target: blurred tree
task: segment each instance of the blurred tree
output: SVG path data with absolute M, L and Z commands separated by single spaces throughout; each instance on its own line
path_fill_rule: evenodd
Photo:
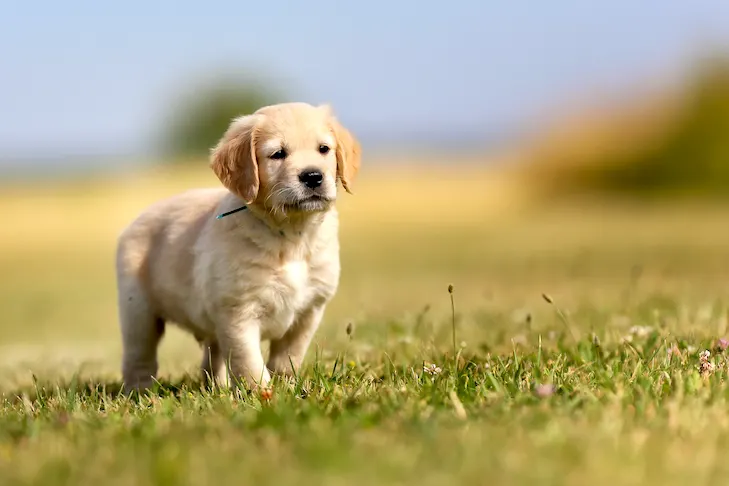
M 584 183 L 597 189 L 604 189 L 613 192 L 642 193 L 648 195 L 672 194 L 699 195 L 720 195 L 729 196 L 729 60 L 720 58 L 709 60 L 700 66 L 695 77 L 685 93 L 685 102 L 674 125 L 662 142 L 618 160 L 598 161 L 595 167 L 600 169 L 587 172 Z
M 675 110 L 658 111 L 658 119 L 631 119 L 629 107 L 624 107 L 622 120 L 612 121 L 612 125 L 620 129 L 617 136 L 606 137 L 602 144 L 588 154 L 581 154 L 566 162 L 568 150 L 562 148 L 545 155 L 531 169 L 532 175 L 552 196 L 569 195 L 577 193 L 598 193 L 617 194 L 635 197 L 729 197 L 729 57 L 720 53 L 701 59 L 676 99 Z M 659 136 L 642 137 L 645 143 L 633 141 L 627 132 L 650 132 L 646 124 L 658 127 Z M 614 145 L 626 145 L 617 150 Z M 580 144 L 577 139 L 572 144 Z
M 209 150 L 215 145 L 227 128 L 233 118 L 254 112 L 260 107 L 281 101 L 280 95 L 269 88 L 264 88 L 262 84 L 234 77 L 221 77 L 202 84 L 173 103 L 173 108 L 166 121 L 165 130 L 164 149 L 173 161 L 178 162 L 209 154 Z

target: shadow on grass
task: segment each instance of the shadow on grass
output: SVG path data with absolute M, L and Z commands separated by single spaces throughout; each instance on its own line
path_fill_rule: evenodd
M 54 398 L 61 399 L 66 402 L 73 401 L 100 401 L 124 397 L 137 402 L 143 397 L 151 397 L 166 398 L 170 397 L 179 398 L 183 394 L 191 393 L 210 392 L 211 388 L 201 378 L 187 375 L 177 380 L 160 380 L 150 389 L 140 393 L 126 388 L 121 381 L 95 381 L 91 379 L 80 379 L 75 376 L 68 380 L 50 381 L 43 381 L 35 380 L 32 384 L 12 390 L 0 390 L 0 398 L 4 398 L 16 403 L 21 402 L 42 403 Z

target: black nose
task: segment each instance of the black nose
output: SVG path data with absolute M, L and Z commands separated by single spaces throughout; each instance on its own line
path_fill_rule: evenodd
M 299 180 L 310 189 L 315 189 L 322 185 L 323 179 L 323 175 L 320 171 L 316 170 L 306 170 L 301 172 L 299 176 Z

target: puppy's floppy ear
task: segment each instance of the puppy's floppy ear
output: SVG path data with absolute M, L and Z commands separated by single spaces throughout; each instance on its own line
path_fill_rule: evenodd
M 256 154 L 256 138 L 257 132 L 256 128 L 259 115 L 254 114 L 235 118 L 219 142 L 211 151 L 210 165 L 215 174 L 227 189 L 237 195 L 247 203 L 251 203 L 256 199 L 259 189 L 259 179 L 258 164 Z
M 326 105 L 320 107 L 330 113 L 330 122 L 333 133 L 336 139 L 337 178 L 341 181 L 342 185 L 347 192 L 352 194 L 350 188 L 360 168 L 361 156 L 361 146 L 354 136 L 345 128 L 344 128 L 332 114 L 330 108 Z

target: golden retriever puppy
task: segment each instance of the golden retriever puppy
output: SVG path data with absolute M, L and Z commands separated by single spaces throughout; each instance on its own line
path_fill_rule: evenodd
M 254 113 L 235 119 L 211 153 L 210 166 L 225 188 L 193 190 L 156 203 L 144 211 L 119 237 L 116 262 L 119 313 L 123 345 L 122 375 L 126 387 L 139 390 L 150 387 L 158 370 L 157 349 L 167 323 L 174 323 L 191 332 L 204 348 L 202 367 L 204 374 L 225 385 L 232 376 L 244 379 L 252 387 L 267 385 L 271 372 L 288 374 L 297 371 L 328 304 L 337 290 L 340 272 L 338 235 L 337 182 L 348 192 L 360 166 L 360 144 L 335 118 L 327 106 L 316 107 L 303 103 L 287 103 L 263 107 Z M 270 340 L 270 355 L 265 363 L 261 349 L 261 340 Z

